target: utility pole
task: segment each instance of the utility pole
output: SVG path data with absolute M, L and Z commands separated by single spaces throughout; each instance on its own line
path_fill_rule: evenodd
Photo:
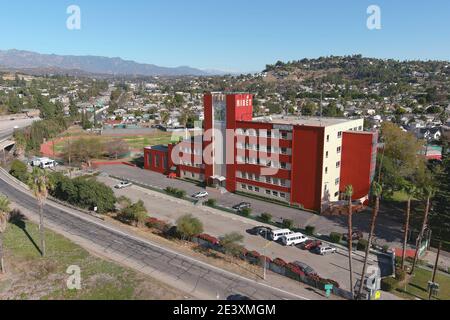
M 439 244 L 438 250 L 437 254 L 434 268 L 433 272 L 433 276 L 431 282 L 434 286 L 435 283 L 437 270 L 438 269 L 438 265 L 440 254 L 440 253 L 442 246 L 442 241 L 440 241 Z M 432 295 L 433 291 L 431 287 L 430 289 L 429 296 L 429 300 L 431 300 Z

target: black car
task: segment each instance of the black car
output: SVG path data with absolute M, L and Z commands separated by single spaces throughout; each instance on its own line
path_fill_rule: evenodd
M 251 235 L 260 235 L 264 237 L 265 237 L 266 233 L 268 235 L 272 230 L 271 228 L 263 226 L 258 226 L 251 229 L 248 229 L 247 232 L 248 233 Z
M 313 268 L 306 264 L 298 261 L 292 263 L 301 269 L 300 270 L 304 272 L 307 275 L 317 275 L 317 273 Z
M 253 206 L 249 203 L 247 202 L 243 202 L 241 203 L 240 203 L 234 206 L 233 207 L 234 210 L 241 211 L 245 209 L 249 209 Z

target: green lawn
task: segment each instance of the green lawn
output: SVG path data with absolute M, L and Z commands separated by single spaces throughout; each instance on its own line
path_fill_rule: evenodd
M 45 258 L 41 257 L 33 241 L 39 244 L 38 229 L 36 225 L 28 222 L 20 224 L 9 224 L 4 237 L 8 270 L 7 278 L 0 278 L 0 299 L 46 299 L 107 300 L 155 299 L 173 299 L 180 298 L 179 292 L 156 281 L 109 261 L 95 257 L 85 250 L 67 239 L 50 231 L 46 231 L 47 254 Z M 68 290 L 66 284 L 68 276 L 66 273 L 67 267 L 77 265 L 81 268 L 82 290 Z
M 432 277 L 432 272 L 421 268 L 416 268 L 414 277 L 407 286 L 406 289 L 407 293 L 403 292 L 396 292 L 400 295 L 406 298 L 412 299 L 419 298 L 428 300 L 428 294 L 427 290 L 428 284 Z M 436 278 L 436 282 L 440 284 L 440 291 L 438 296 L 432 299 L 446 300 L 450 300 L 450 275 L 445 275 L 438 272 Z M 399 288 L 403 290 L 405 288 Z

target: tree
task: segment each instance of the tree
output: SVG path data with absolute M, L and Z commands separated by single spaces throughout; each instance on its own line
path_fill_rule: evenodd
M 4 256 L 3 239 L 3 235 L 6 230 L 8 219 L 9 214 L 11 210 L 10 207 L 10 203 L 8 199 L 8 198 L 3 195 L 0 195 L 0 271 L 5 274 Z
M 118 215 L 118 219 L 126 223 L 132 223 L 136 226 L 142 226 L 147 218 L 148 218 L 148 214 L 143 201 L 141 200 L 140 200 L 136 203 L 128 205 L 124 208 L 121 211 Z
M 425 186 L 422 190 L 423 195 L 426 199 L 426 204 L 424 212 L 424 216 L 421 228 L 416 243 L 416 250 L 414 259 L 413 264 L 411 270 L 411 274 L 413 274 L 418 259 L 420 246 L 421 247 L 424 234 L 427 227 L 430 209 L 431 201 L 431 197 L 432 199 L 436 191 L 430 186 Z
M 353 277 L 352 253 L 353 251 L 352 247 L 353 241 L 353 237 L 352 216 L 352 205 L 353 187 L 352 185 L 348 185 L 345 190 L 345 194 L 348 200 L 348 247 L 349 261 L 350 283 L 350 287 L 352 295 L 354 298 Z
M 170 113 L 168 111 L 164 110 L 160 112 L 160 118 L 163 125 L 167 125 L 170 119 Z
M 14 160 L 11 165 L 11 167 L 9 173 L 14 177 L 21 181 L 21 182 L 26 183 L 28 180 L 28 173 L 26 164 L 19 160 Z
M 220 243 L 226 254 L 231 256 L 234 257 L 238 256 L 241 252 L 242 248 L 242 243 L 244 239 L 243 235 L 237 232 L 233 232 L 225 235 L 220 238 Z
M 87 138 L 81 138 L 72 142 L 64 147 L 62 154 L 65 161 L 69 161 L 69 159 L 71 163 L 85 163 L 90 167 L 92 159 L 98 158 L 103 154 L 104 150 L 104 145 L 99 138 L 93 137 L 89 137 Z
M 372 186 L 372 192 L 375 198 L 375 204 L 372 213 L 370 229 L 367 245 L 365 250 L 365 254 L 362 272 L 361 277 L 360 284 L 357 297 L 360 298 L 362 290 L 366 273 L 367 264 L 371 246 L 372 246 L 372 243 L 375 230 L 376 220 L 378 216 L 380 204 L 380 199 L 382 192 L 382 188 L 379 183 L 375 181 Z M 348 239 L 351 239 L 350 235 Z
M 312 102 L 309 101 L 302 107 L 301 112 L 303 116 L 314 116 L 316 112 L 317 108 L 316 104 Z
M 120 155 L 122 157 L 127 154 L 128 154 L 130 150 L 129 146 L 125 140 L 119 139 L 115 139 L 105 144 L 105 150 L 107 154 L 110 159 L 119 159 Z
M 31 174 L 29 177 L 28 184 L 32 192 L 38 203 L 39 209 L 39 224 L 41 251 L 41 255 L 45 256 L 46 252 L 45 241 L 44 220 L 43 209 L 48 196 L 48 190 L 50 186 L 49 179 L 47 173 L 43 170 L 38 168 L 34 168 Z
M 404 186 L 404 190 L 408 197 L 407 202 L 405 217 L 405 226 L 403 244 L 402 254 L 401 269 L 404 270 L 405 264 L 406 252 L 408 235 L 409 231 L 410 218 L 411 208 L 411 203 L 412 199 L 416 193 L 417 189 L 415 185 L 408 183 Z
M 443 153 L 444 157 L 442 166 L 442 170 L 436 175 L 437 188 L 436 186 L 436 195 L 433 202 L 434 206 L 432 212 L 430 216 L 430 224 L 432 228 L 433 233 L 436 237 L 440 239 L 445 240 L 450 238 L 450 166 L 450 155 L 445 152 Z
M 185 239 L 191 239 L 194 235 L 201 234 L 203 231 L 203 225 L 200 220 L 194 217 L 190 214 L 182 216 L 178 219 L 176 223 L 177 227 L 177 230 L 184 240 Z

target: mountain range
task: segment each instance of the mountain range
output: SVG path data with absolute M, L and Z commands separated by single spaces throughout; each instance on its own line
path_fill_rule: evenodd
M 17 50 L 14 49 L 10 50 L 0 50 L 0 69 L 23 70 L 34 73 L 65 73 L 75 75 L 81 75 L 85 73 L 114 76 L 203 76 L 225 74 L 226 72 L 196 69 L 188 66 L 172 67 L 163 67 L 151 64 L 146 64 L 124 59 L 99 56 L 84 56 L 44 54 L 29 51 Z

